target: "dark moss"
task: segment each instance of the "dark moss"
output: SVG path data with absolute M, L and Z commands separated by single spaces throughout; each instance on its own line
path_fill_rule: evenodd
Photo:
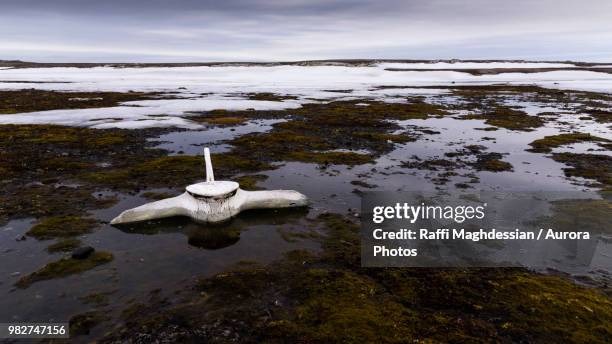
M 451 177 L 460 176 L 469 178 L 468 183 L 476 183 L 480 180 L 472 173 L 460 175 L 456 170 L 469 168 L 479 171 L 488 171 L 492 172 L 511 171 L 513 168 L 511 164 L 501 160 L 504 154 L 493 152 L 484 152 L 487 148 L 481 145 L 468 145 L 460 149 L 445 153 L 445 157 L 451 159 L 442 159 L 436 157 L 424 160 L 414 156 L 412 161 L 402 161 L 401 166 L 405 168 L 423 170 L 436 171 L 436 176 L 427 175 L 426 178 L 430 179 L 432 183 L 439 185 L 443 185 L 449 182 Z M 462 183 L 456 183 L 457 188 L 468 188 L 469 185 Z
M 408 161 L 402 162 L 401 166 L 405 168 L 413 169 L 426 170 L 437 171 L 441 169 L 446 170 L 455 169 L 461 165 L 455 161 L 444 159 L 433 158 L 431 159 L 423 160 L 417 159 L 413 161 Z
M 404 274 L 405 283 L 411 280 L 421 307 L 429 310 L 430 314 L 422 318 L 420 328 L 427 329 L 421 335 L 439 341 L 461 342 L 465 341 L 482 342 L 499 341 L 518 342 L 539 342 L 544 341 L 580 343 L 584 342 L 603 343 L 612 330 L 606 320 L 611 316 L 611 300 L 598 291 L 578 286 L 571 282 L 558 277 L 546 276 L 530 273 L 517 269 L 497 269 L 443 270 L 425 271 Z
M 231 111 L 220 110 L 216 110 L 206 113 L 208 114 L 187 117 L 187 119 L 200 123 L 205 123 L 210 125 L 221 126 L 233 126 L 237 125 L 242 124 L 248 120 L 247 116 L 235 115 Z
M 353 135 L 354 137 L 366 139 L 374 141 L 388 141 L 398 143 L 402 143 L 415 141 L 416 139 L 406 134 L 392 134 L 373 132 L 354 132 Z
M 131 187 L 136 188 L 144 184 L 150 186 L 164 186 L 171 187 L 185 184 L 189 181 L 193 181 L 197 177 L 201 177 L 204 167 L 204 163 L 202 157 L 192 156 L 167 156 L 147 161 L 125 168 L 84 174 L 80 177 L 95 184 L 107 185 L 116 188 L 127 188 Z
M 93 183 L 119 189 L 155 187 L 176 187 L 188 185 L 202 178 L 204 169 L 204 159 L 200 156 L 166 156 L 133 165 L 125 168 L 84 174 L 80 177 Z M 272 169 L 271 165 L 245 158 L 238 157 L 230 154 L 213 154 L 212 158 L 215 168 L 215 173 L 219 178 L 241 172 L 256 171 Z
M 358 180 L 354 180 L 350 182 L 353 185 L 360 186 L 366 188 L 376 188 L 376 186 L 372 184 L 370 184 L 366 182 Z
M 570 199 L 568 200 L 561 200 L 552 202 L 553 210 L 553 216 L 545 220 L 553 228 L 561 230 L 575 230 L 576 224 L 580 224 L 580 230 L 590 232 L 592 236 L 602 233 L 612 233 L 612 229 L 609 225 L 612 221 L 612 201 L 605 199 Z
M 60 216 L 81 216 L 87 209 L 97 209 L 109 207 L 117 202 L 117 199 L 113 197 L 106 197 L 102 198 L 93 196 L 94 189 L 87 186 L 76 188 L 64 186 L 57 186 L 45 184 L 32 184 L 25 186 L 21 186 L 17 183 L 5 186 L 0 191 L 0 224 L 5 222 L 12 218 L 34 217 L 38 218 Z
M 113 260 L 113 255 L 107 252 L 98 251 L 91 254 L 88 258 L 84 259 L 63 258 L 57 261 L 49 263 L 37 271 L 29 275 L 22 277 L 15 285 L 20 288 L 27 288 L 32 284 L 39 281 L 64 277 L 75 274 L 81 273 L 107 263 Z
M 266 92 L 261 92 L 259 93 L 250 93 L 246 94 L 246 95 L 249 100 L 268 101 L 273 101 L 294 100 L 298 98 L 296 96 L 282 95 Z
M 25 89 L 21 90 L 10 90 L 0 91 L 0 114 L 10 114 L 26 112 L 62 109 L 97 108 L 116 106 L 121 102 L 151 99 L 159 97 L 159 94 L 151 93 L 131 92 L 127 93 L 113 92 L 62 92 L 31 89 Z
M 91 293 L 79 298 L 83 303 L 93 305 L 97 307 L 108 305 L 108 296 L 114 292 L 93 292 L 95 293 Z
M 553 148 L 556 148 L 565 145 L 583 142 L 610 142 L 612 141 L 603 138 L 597 137 L 587 133 L 569 133 L 567 134 L 563 134 L 548 136 L 534 141 L 528 144 L 534 148 L 528 149 L 528 151 L 546 153 L 551 152 Z
M 41 240 L 76 236 L 91 232 L 94 229 L 99 225 L 96 220 L 88 218 L 83 218 L 76 216 L 58 216 L 44 219 L 32 227 L 26 234 Z
M 521 101 L 549 104 L 563 104 L 569 106 L 569 104 L 579 104 L 582 112 L 588 112 L 592 110 L 599 111 L 601 107 L 605 102 L 609 102 L 612 98 L 609 94 L 603 93 L 583 91 L 554 89 L 530 85 L 518 85 L 500 84 L 498 85 L 479 85 L 425 86 L 383 86 L 378 88 L 418 88 L 439 89 L 448 90 L 451 94 L 457 98 L 457 102 L 446 106 L 452 109 L 460 109 L 467 110 L 482 109 L 486 107 L 495 107 L 498 103 L 508 99 L 514 100 L 520 97 Z
M 174 197 L 178 195 L 178 193 L 166 192 L 158 192 L 148 191 L 143 193 L 142 192 L 141 196 L 152 200 L 160 200 L 162 199 Z
M 240 186 L 241 189 L 251 191 L 257 190 L 261 190 L 263 188 L 258 187 L 257 184 L 262 181 L 268 179 L 268 176 L 259 174 L 254 174 L 256 175 L 247 175 L 235 178 L 234 181 L 238 182 Z
M 369 155 L 351 152 L 289 152 L 283 157 L 287 160 L 314 163 L 325 166 L 330 165 L 358 165 L 373 162 L 372 157 Z
M 570 166 L 572 167 L 562 169 L 567 177 L 579 177 L 594 180 L 598 182 L 600 187 L 605 188 L 610 188 L 612 185 L 612 157 L 605 155 L 566 153 L 558 153 L 551 155 L 554 160 Z
M 359 226 L 354 222 L 340 215 L 331 213 L 319 215 L 318 220 L 323 224 L 326 236 L 322 242 L 323 252 L 321 258 L 325 261 L 334 265 L 346 267 L 353 269 L 357 268 L 361 265 L 360 255 L 359 232 Z
M 77 239 L 73 238 L 67 238 L 58 241 L 55 243 L 47 247 L 47 251 L 51 253 L 60 252 L 70 252 L 75 249 L 77 248 L 81 245 L 81 241 Z
M 585 111 L 587 113 L 592 116 L 595 120 L 596 121 L 600 123 L 612 123 L 612 111 L 600 109 L 590 109 Z
M 302 239 L 316 240 L 322 238 L 318 231 L 309 228 L 303 229 L 286 228 L 282 227 L 277 227 L 277 231 L 284 240 L 291 243 L 296 242 Z
M 435 87 L 432 88 L 437 88 L 450 89 L 453 94 L 467 101 L 478 105 L 485 101 L 498 98 L 505 96 L 519 96 L 527 100 L 546 103 L 566 103 L 579 97 L 587 99 L 598 98 L 605 95 L 601 93 L 596 93 L 566 90 L 551 89 L 530 85 L 464 85 L 463 86 Z
M 612 151 L 612 142 L 605 141 L 607 142 L 605 143 L 599 143 L 599 146 L 605 150 Z
M 481 170 L 493 172 L 511 171 L 514 169 L 510 163 L 500 160 L 502 158 L 502 154 L 498 153 L 485 153 L 478 155 L 477 160 L 473 165 L 477 170 Z
M 486 124 L 496 127 L 500 127 L 512 130 L 530 131 L 543 125 L 544 121 L 538 117 L 529 115 L 523 111 L 516 110 L 505 106 L 499 105 L 489 110 L 485 110 L 482 114 L 472 114 L 461 117 L 461 119 L 484 119 Z
M 267 338 L 286 341 L 302 341 L 318 343 L 403 343 L 416 339 L 416 313 L 409 311 L 384 292 L 380 285 L 366 276 L 346 271 L 311 268 L 300 274 L 292 292 L 296 293 L 295 297 L 300 300 L 291 318 L 273 320 L 266 325 Z M 298 290 L 298 283 L 302 285 Z
M 3 169 L 0 179 L 14 178 L 19 179 L 40 180 L 42 175 L 47 178 L 54 176 L 71 177 L 83 171 L 98 168 L 100 162 L 123 164 L 125 163 L 118 151 L 125 154 L 123 158 L 132 156 L 131 152 L 138 153 L 133 155 L 142 155 L 139 159 L 148 155 L 144 151 L 145 146 L 144 137 L 139 137 L 137 133 L 117 129 L 104 130 L 46 125 L 1 125 L 0 130 L 0 159 Z
M 92 311 L 73 316 L 69 322 L 70 336 L 88 335 L 93 328 L 102 322 L 108 319 L 107 315 L 100 311 Z
M 164 151 L 148 148 L 147 138 L 159 134 L 160 130 L 150 129 L 136 131 L 113 129 L 100 130 L 49 125 L 0 125 L 0 182 L 2 186 L 0 190 L 0 224 L 11 218 L 60 216 L 67 215 L 80 215 L 87 210 L 107 207 L 118 201 L 112 197 L 93 196 L 99 186 L 86 181 L 75 181 L 80 175 L 123 167 L 160 156 Z

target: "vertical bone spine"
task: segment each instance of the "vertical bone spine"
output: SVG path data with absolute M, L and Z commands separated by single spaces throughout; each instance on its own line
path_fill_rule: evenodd
M 206 169 L 206 182 L 212 182 L 214 181 L 214 177 L 212 165 L 209 148 L 204 148 L 204 154 Z

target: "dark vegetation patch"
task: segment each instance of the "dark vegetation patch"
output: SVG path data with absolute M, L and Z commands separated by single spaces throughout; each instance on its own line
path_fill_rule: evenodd
M 475 130 L 488 131 L 495 131 L 500 130 L 496 127 L 485 127 L 483 128 L 475 128 Z
M 57 216 L 44 219 L 32 227 L 26 234 L 40 240 L 71 237 L 81 235 L 90 232 L 98 226 L 98 221 L 88 218 L 84 218 L 76 216 Z
M 594 118 L 596 122 L 603 123 L 612 123 L 612 111 L 600 109 L 587 109 L 583 112 L 587 113 Z
M 12 218 L 34 217 L 38 218 L 55 216 L 74 215 L 80 216 L 88 210 L 108 207 L 117 201 L 111 197 L 101 197 L 93 194 L 99 186 L 86 182 L 80 176 L 105 170 L 118 168 L 140 163 L 161 156 L 165 151 L 148 148 L 147 138 L 159 135 L 163 130 L 154 129 L 134 130 L 106 129 L 102 130 L 48 125 L 0 125 L 0 224 Z
M 78 188 L 59 185 L 53 183 L 45 184 L 28 184 L 21 186 L 19 182 L 11 184 L 4 184 L 0 190 L 0 224 L 4 224 L 10 219 L 30 217 L 40 218 L 71 215 L 74 216 L 82 216 L 87 210 L 94 209 L 106 208 L 116 203 L 116 199 L 111 197 L 97 198 L 92 193 L 96 190 L 90 186 L 83 186 Z
M 499 105 L 489 109 L 484 108 L 480 114 L 471 114 L 460 117 L 460 119 L 478 119 L 485 120 L 486 124 L 496 127 L 500 127 L 512 130 L 530 131 L 543 125 L 544 121 L 538 117 L 529 115 L 523 111 L 513 109 L 503 105 Z
M 602 138 L 586 133 L 566 133 L 568 134 L 563 134 L 548 136 L 534 141 L 529 144 L 532 148 L 527 150 L 533 152 L 548 153 L 552 151 L 552 149 L 565 145 L 584 142 L 599 142 L 608 143 L 612 141 Z
M 568 153 L 556 153 L 551 156 L 555 161 L 563 163 L 571 167 L 562 169 L 567 177 L 579 177 L 594 180 L 598 182 L 597 186 L 609 191 L 612 187 L 612 157 L 605 155 L 588 154 Z
M 571 230 L 575 230 L 576 224 L 580 224 L 580 230 L 585 231 L 589 231 L 593 236 L 602 233 L 608 234 L 612 233 L 612 229 L 609 224 L 612 223 L 612 202 L 607 199 L 569 199 L 567 200 L 561 200 L 552 202 L 554 214 L 548 221 L 552 228 L 558 228 Z
M 79 314 L 72 317 L 69 322 L 69 328 L 71 336 L 88 335 L 93 327 L 108 319 L 107 315 L 101 311 L 91 311 L 85 313 Z
M 148 191 L 143 193 L 142 192 L 141 196 L 152 200 L 159 200 L 167 198 L 171 198 L 179 195 L 177 193 L 165 192 L 160 192 Z
M 50 253 L 63 252 L 70 252 L 77 248 L 81 245 L 81 241 L 75 238 L 66 238 L 58 241 L 54 243 L 47 247 L 47 251 Z
M 1 125 L 0 130 L 0 180 L 15 178 L 27 179 L 34 181 L 62 177 L 71 177 L 82 171 L 87 171 L 98 168 L 101 162 L 119 166 L 129 164 L 128 158 L 140 161 L 150 156 L 161 155 L 162 151 L 146 150 L 145 137 L 160 130 L 135 131 L 116 129 L 107 129 L 101 130 L 85 128 L 69 127 L 50 125 Z
M 351 89 L 329 89 L 325 90 L 322 91 L 326 92 L 337 93 L 348 94 L 353 92 L 355 90 Z
M 91 183 L 117 189 L 133 189 L 137 190 L 155 187 L 181 187 L 203 178 L 204 160 L 201 156 L 165 156 L 131 165 L 124 168 L 103 170 L 102 171 L 83 174 L 79 177 Z M 213 154 L 212 158 L 215 168 L 215 175 L 220 179 L 239 173 L 260 171 L 274 168 L 271 165 L 247 158 L 239 157 L 229 153 L 227 154 Z
M 156 129 L 134 130 L 77 128 L 49 125 L 0 125 L 0 224 L 15 218 L 33 217 L 38 218 L 62 216 L 81 216 L 89 210 L 103 208 L 113 205 L 118 200 L 100 193 L 101 188 L 136 192 L 156 187 L 183 187 L 203 178 L 204 164 L 202 156 L 165 156 L 166 151 L 152 148 L 148 138 L 156 137 L 171 129 Z M 229 178 L 237 174 L 256 172 L 274 168 L 270 164 L 258 160 L 254 157 L 238 156 L 231 153 L 213 154 L 217 178 Z
M 422 159 L 417 156 L 412 156 L 412 160 L 406 161 L 402 161 L 400 166 L 404 168 L 433 171 L 437 173 L 437 176 L 432 178 L 428 177 L 435 185 L 443 185 L 450 181 L 449 177 L 459 176 L 458 170 L 463 169 L 472 169 L 478 171 L 501 172 L 514 170 L 511 164 L 502 160 L 504 154 L 493 152 L 484 152 L 487 148 L 481 145 L 468 145 L 460 149 L 445 153 L 444 158 L 438 157 L 434 157 L 426 159 Z M 466 182 L 471 184 L 478 182 L 478 178 L 472 173 L 464 173 L 462 176 L 470 179 Z M 458 183 L 458 188 L 466 188 L 471 186 L 465 183 Z
M 474 168 L 480 171 L 500 172 L 507 171 L 511 171 L 514 169 L 510 163 L 500 160 L 504 156 L 499 153 L 484 153 L 478 155 L 476 161 L 472 165 Z
M 461 97 L 469 102 L 474 106 L 493 100 L 505 97 L 519 97 L 525 101 L 543 103 L 558 104 L 568 104 L 574 102 L 585 104 L 596 104 L 602 101 L 608 101 L 612 100 L 612 96 L 608 94 L 595 92 L 546 88 L 532 85 L 520 85 L 498 84 L 500 85 L 458 86 L 433 86 L 427 88 L 438 88 L 451 90 L 452 94 Z
M 248 93 L 244 95 L 250 100 L 265 101 L 275 101 L 294 100 L 299 99 L 295 96 L 287 95 L 282 95 L 273 93 L 265 92 L 260 92 L 256 93 Z
M 447 159 L 435 158 L 430 159 L 426 159 L 424 160 L 418 159 L 414 161 L 408 161 L 402 162 L 401 166 L 405 168 L 411 169 L 428 170 L 432 171 L 445 170 L 452 170 L 461 167 L 459 163 L 455 161 Z
M 210 125 L 223 126 L 233 126 L 245 123 L 249 119 L 247 116 L 237 115 L 233 115 L 231 111 L 224 110 L 218 109 L 220 110 L 213 110 L 208 112 L 204 115 L 197 115 L 187 116 L 186 118 L 192 121 L 200 123 L 205 123 Z
M 74 274 L 78 274 L 109 262 L 113 260 L 113 254 L 106 252 L 95 252 L 85 259 L 63 258 L 57 261 L 51 262 L 40 269 L 30 274 L 19 279 L 15 285 L 20 288 L 26 288 L 35 282 L 57 278 L 65 277 Z
M 10 114 L 28 112 L 64 109 L 75 109 L 90 108 L 111 107 L 119 105 L 122 102 L 153 99 L 161 97 L 161 94 L 155 93 L 131 92 L 126 93 L 116 92 L 64 92 L 29 89 L 11 90 L 0 91 L 0 114 Z
M 292 243 L 300 241 L 305 239 L 313 241 L 320 239 L 321 235 L 316 229 L 308 227 L 309 226 L 299 228 L 293 227 L 278 226 L 277 231 L 283 240 L 287 242 Z
M 359 225 L 339 215 L 325 214 L 317 218 L 316 225 L 323 227 L 322 252 L 291 251 L 281 260 L 268 266 L 245 262 L 213 277 L 200 280 L 186 300 L 173 304 L 164 299 L 140 305 L 123 318 L 125 322 L 101 342 L 127 341 L 137 338 L 154 338 L 161 341 L 171 338 L 181 342 L 295 342 L 318 343 L 402 343 L 408 341 L 437 342 L 582 342 L 605 343 L 612 333 L 612 300 L 596 290 L 580 287 L 563 278 L 536 274 L 522 269 L 462 269 L 360 268 Z
M 419 88 L 448 90 L 455 99 L 451 102 L 444 102 L 449 110 L 460 110 L 472 112 L 458 119 L 482 119 L 492 126 L 515 130 L 528 131 L 541 126 L 546 121 L 553 120 L 556 113 L 541 113 L 535 116 L 530 116 L 523 112 L 503 104 L 509 101 L 516 101 L 549 104 L 557 107 L 561 106 L 569 111 L 591 114 L 595 120 L 601 123 L 609 123 L 612 117 L 610 111 L 601 108 L 612 101 L 612 96 L 605 93 L 583 91 L 551 89 L 530 85 L 518 85 L 501 84 L 497 85 L 491 85 L 435 86 L 383 86 L 379 89 L 392 88 Z
M 505 73 L 522 73 L 527 74 L 558 71 L 589 71 L 612 74 L 612 68 L 598 67 L 591 68 L 568 66 L 570 67 L 551 67 L 529 68 L 465 68 L 455 69 L 451 68 L 439 69 L 427 69 L 425 68 L 421 69 L 399 68 L 386 68 L 387 71 L 413 71 L 417 72 L 436 71 L 436 72 L 443 71 L 451 71 L 471 74 L 475 76 L 488 75 L 497 75 Z
M 358 180 L 354 180 L 350 182 L 352 185 L 359 186 L 364 188 L 373 189 L 371 188 L 376 188 L 376 186 L 372 184 L 368 183 L 364 181 Z
M 443 116 L 448 113 L 441 107 L 416 100 L 407 104 L 368 102 L 369 106 L 358 106 L 356 101 L 339 101 L 322 104 L 305 104 L 299 109 L 276 111 L 251 111 L 229 112 L 227 116 L 272 117 L 289 118 L 289 121 L 275 124 L 270 132 L 243 135 L 229 142 L 235 147 L 233 153 L 245 157 L 254 157 L 262 161 L 296 161 L 317 163 L 321 165 L 336 164 L 356 165 L 370 162 L 376 157 L 392 150 L 394 143 L 402 143 L 416 140 L 408 135 L 394 132 L 402 128 L 390 120 L 424 119 L 430 116 Z M 357 153 L 364 150 L 371 154 Z
M 238 182 L 240 186 L 241 189 L 250 191 L 261 190 L 263 189 L 257 185 L 259 182 L 264 181 L 269 178 L 268 177 L 268 176 L 260 174 L 254 174 L 252 175 L 247 175 L 234 178 L 234 181 Z
M 108 296 L 114 293 L 114 291 L 109 291 L 111 292 L 95 292 L 91 293 L 79 298 L 79 300 L 86 304 L 89 304 L 94 306 L 97 307 L 108 305 Z

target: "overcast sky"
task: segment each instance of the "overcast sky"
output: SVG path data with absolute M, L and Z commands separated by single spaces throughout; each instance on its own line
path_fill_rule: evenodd
M 575 60 L 612 62 L 612 0 L 328 0 L 216 0 L 0 0 L 0 59 L 63 62 L 107 62 L 274 61 L 317 59 L 352 58 L 440 59 L 444 58 L 489 59 Z

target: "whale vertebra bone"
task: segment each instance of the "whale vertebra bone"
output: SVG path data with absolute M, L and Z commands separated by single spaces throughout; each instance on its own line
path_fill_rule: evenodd
M 204 154 L 206 169 L 206 181 L 187 186 L 184 193 L 176 197 L 164 199 L 127 210 L 112 220 L 110 224 L 119 224 L 144 221 L 177 216 L 187 216 L 198 222 L 218 222 L 226 220 L 245 210 L 252 209 L 262 209 L 296 207 L 306 206 L 308 201 L 306 196 L 296 191 L 290 190 L 248 191 L 240 189 L 238 183 L 231 181 L 215 181 L 212 166 L 209 148 L 204 148 Z

